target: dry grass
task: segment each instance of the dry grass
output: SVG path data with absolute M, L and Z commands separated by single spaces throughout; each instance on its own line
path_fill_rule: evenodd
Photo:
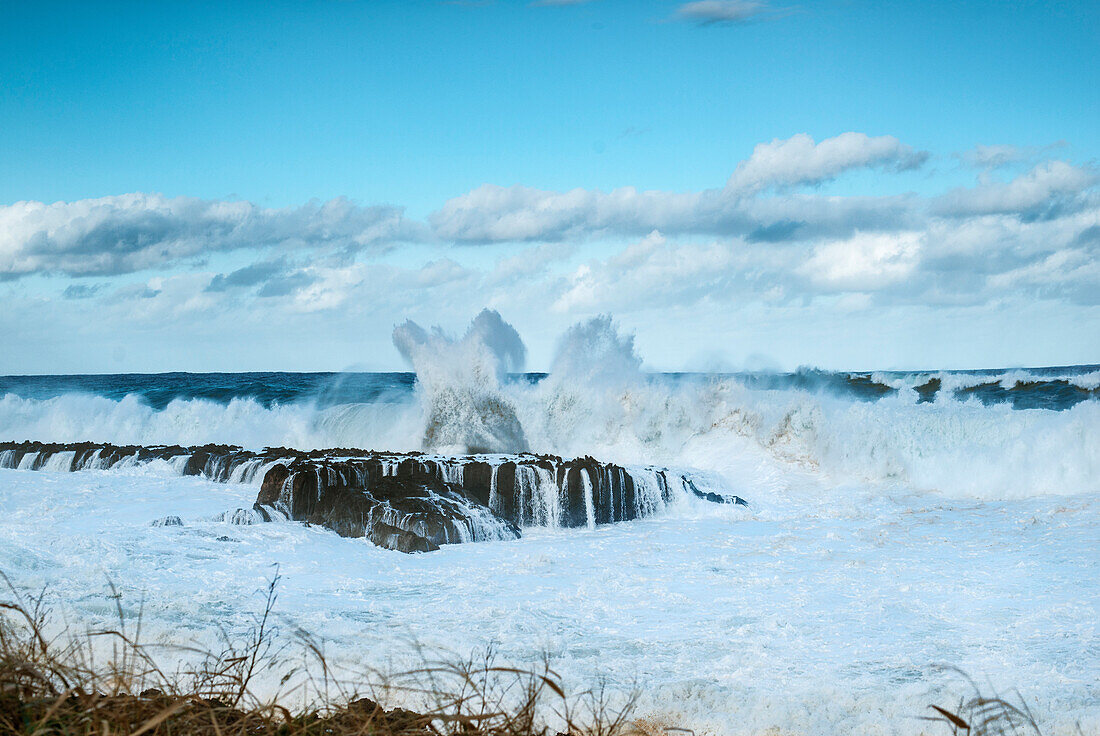
M 25 596 L 0 572 L 12 599 L 0 602 L 0 733 L 42 736 L 278 736 L 552 736 L 560 731 L 573 736 L 626 736 L 634 732 L 628 708 L 611 709 L 604 687 L 569 698 L 548 664 L 535 672 L 498 665 L 493 652 L 465 662 L 431 663 L 413 671 L 385 677 L 371 676 L 351 683 L 332 674 L 320 642 L 302 634 L 296 641 L 307 656 L 302 665 L 289 666 L 288 643 L 278 644 L 271 627 L 278 580 L 277 574 L 267 589 L 264 609 L 242 641 L 224 635 L 225 647 L 218 653 L 175 647 L 171 659 L 195 662 L 189 667 L 168 672 L 153 655 L 160 648 L 142 643 L 140 619 L 129 623 L 117 604 L 118 626 L 75 636 L 69 631 L 50 637 L 51 617 L 45 594 Z M 264 699 L 255 693 L 257 675 L 283 671 L 281 692 Z M 377 702 L 397 693 L 426 704 L 416 712 L 384 707 Z M 293 713 L 281 704 L 292 700 L 309 703 Z M 548 713 L 560 727 L 550 729 L 542 719 Z
M 934 715 L 922 718 L 927 721 L 943 724 L 945 730 L 953 736 L 1042 736 L 1042 732 L 1035 717 L 1020 694 L 1014 692 L 1014 701 L 995 693 L 984 692 L 980 685 L 966 673 L 956 668 L 945 667 L 963 679 L 969 684 L 970 694 L 961 698 L 951 707 L 936 705 L 928 706 Z
M 24 595 L 0 572 L 11 598 L 0 602 L 0 733 L 33 736 L 660 736 L 696 736 L 693 732 L 656 719 L 635 720 L 632 715 L 635 698 L 615 708 L 604 684 L 570 698 L 548 663 L 534 671 L 499 665 L 492 650 L 473 660 L 428 663 L 420 669 L 384 677 L 376 673 L 350 679 L 332 674 L 321 642 L 300 632 L 295 641 L 306 659 L 292 667 L 287 643 L 277 644 L 271 625 L 277 598 L 277 573 L 266 590 L 263 610 L 242 640 L 223 635 L 224 649 L 216 652 L 173 646 L 171 660 L 195 663 L 172 671 L 164 670 L 153 653 L 162 648 L 142 643 L 140 617 L 128 622 L 116 593 L 117 626 L 76 636 L 68 630 L 53 636 L 46 594 Z M 968 677 L 972 693 L 951 706 L 929 705 L 931 714 L 920 719 L 936 724 L 934 732 L 959 736 L 1043 736 L 1036 719 L 1017 693 L 1015 701 L 985 693 Z M 280 691 L 265 699 L 256 694 L 257 675 L 282 672 Z M 379 705 L 395 694 L 424 704 L 416 712 Z M 293 699 L 305 704 L 294 712 L 281 705 Z M 543 718 L 549 713 L 557 727 L 551 729 Z

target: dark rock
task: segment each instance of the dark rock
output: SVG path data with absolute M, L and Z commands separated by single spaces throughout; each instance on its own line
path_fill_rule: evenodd
M 370 541 L 377 546 L 396 551 L 408 553 L 433 551 L 439 549 L 438 545 L 433 545 L 424 538 L 381 522 L 371 526 L 369 537 Z
M 515 523 L 519 520 L 518 507 L 515 488 L 516 466 L 515 462 L 506 461 L 495 468 L 496 479 L 493 497 L 490 498 L 490 509 L 499 516 Z
M 724 504 L 733 504 L 737 505 L 748 506 L 748 502 L 744 499 L 735 495 L 728 496 L 712 493 L 714 492 L 704 492 L 699 489 L 691 479 L 685 476 L 680 477 L 685 486 L 697 497 L 713 503 Z
M 547 508 L 561 508 L 557 522 L 569 528 L 616 522 L 653 514 L 684 491 L 711 502 L 745 504 L 740 497 L 701 492 L 687 476 L 677 478 L 661 468 L 628 469 L 586 456 L 569 460 L 554 456 L 523 453 L 492 463 L 477 457 L 438 457 L 418 452 L 386 453 L 349 448 L 303 451 L 277 447 L 254 451 L 226 445 L 138 447 L 93 443 L 0 442 L 0 466 L 42 468 L 56 452 L 74 453 L 68 469 L 109 468 L 121 462 L 174 461 L 183 474 L 200 476 L 219 482 L 246 477 L 268 464 L 254 507 L 222 514 L 223 520 L 239 523 L 292 520 L 321 525 L 350 537 L 365 537 L 384 547 L 409 551 L 435 550 L 442 544 L 489 539 L 511 539 L 519 536 L 518 526 L 545 523 Z
M 470 461 L 464 465 L 463 490 L 483 505 L 488 506 L 490 501 L 490 495 L 493 477 L 493 468 L 489 463 L 481 461 Z
M 289 471 L 285 465 L 281 464 L 277 464 L 268 470 L 262 482 L 260 492 L 257 498 L 257 504 L 266 505 L 274 505 L 279 499 L 285 481 L 289 475 Z
M 202 474 L 209 459 L 209 453 L 205 451 L 200 451 L 192 454 L 184 466 L 182 474 L 186 476 L 194 476 Z
M 401 462 L 396 475 L 372 477 L 368 474 L 352 472 L 351 461 L 319 464 L 313 461 L 301 460 L 287 468 L 289 481 L 281 484 L 284 491 L 277 500 L 277 506 L 288 509 L 290 518 L 326 527 L 343 536 L 357 538 L 365 536 L 377 545 L 401 551 L 431 551 L 443 544 L 467 541 L 516 538 L 519 534 L 515 527 L 495 517 L 476 500 L 464 495 L 459 486 L 447 484 L 432 475 L 427 468 L 412 460 Z M 358 482 L 364 479 L 370 480 L 368 486 Z M 280 466 L 276 466 L 268 473 L 276 472 Z
M 585 485 L 581 475 L 583 468 L 575 463 L 561 466 L 561 473 L 565 483 L 564 502 L 562 524 L 568 527 L 580 527 L 587 525 L 587 506 Z

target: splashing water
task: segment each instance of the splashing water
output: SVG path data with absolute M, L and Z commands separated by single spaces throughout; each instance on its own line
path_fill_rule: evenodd
M 417 389 L 425 415 L 423 444 L 425 449 L 463 453 L 486 452 L 527 452 L 528 444 L 513 405 L 504 395 L 501 385 L 508 368 L 522 368 L 525 351 L 517 333 L 494 312 L 485 309 L 474 321 L 462 339 L 450 339 L 438 327 L 430 334 L 414 322 L 408 321 L 394 330 L 393 341 L 400 353 L 416 370 L 418 382 Z
M 264 466 L 253 462 L 223 473 L 228 484 L 181 476 L 178 460 L 115 466 L 63 474 L 69 453 L 27 453 L 16 470 L 0 469 L 0 566 L 25 588 L 56 591 L 80 620 L 107 627 L 115 609 L 101 581 L 116 580 L 124 607 L 150 600 L 145 623 L 152 638 L 172 642 L 184 633 L 207 645 L 251 607 L 251 593 L 279 561 L 284 580 L 281 598 L 288 623 L 331 640 L 334 665 L 412 668 L 420 664 L 394 642 L 400 636 L 462 656 L 491 643 L 511 662 L 537 664 L 548 651 L 567 682 L 580 689 L 609 673 L 643 686 L 642 716 L 712 734 L 902 734 L 929 702 L 945 702 L 928 665 L 950 661 L 1004 689 L 1019 687 L 1052 735 L 1100 730 L 1096 622 L 1100 616 L 1100 569 L 1095 552 L 1100 524 L 1100 407 L 1096 366 L 1005 371 L 843 374 L 805 369 L 791 374 L 686 375 L 646 373 L 632 341 L 606 316 L 575 325 L 560 340 L 549 374 L 517 375 L 526 353 L 517 333 L 495 313 L 484 311 L 459 338 L 407 322 L 394 330 L 394 341 L 417 374 L 274 374 L 0 378 L 0 439 L 155 444 L 344 447 L 447 452 L 531 450 L 565 456 L 587 455 L 633 467 L 636 506 L 660 513 L 641 521 L 596 526 L 593 478 L 581 471 L 587 528 L 555 529 L 562 508 L 554 480 L 540 467 L 517 467 L 515 482 L 532 525 L 518 541 L 459 544 L 424 556 L 405 556 L 294 523 L 245 523 Z M 687 493 L 662 501 L 681 469 L 702 485 L 749 498 L 749 509 L 702 502 Z M 152 527 L 149 520 L 179 515 L 184 526 Z M 671 469 L 662 475 L 634 470 L 649 463 Z M 445 478 L 461 478 L 462 464 L 441 471 Z M 492 473 L 490 506 L 502 496 Z
M 394 343 L 416 371 L 415 378 L 401 374 L 275 374 L 0 378 L 0 435 L 3 439 L 193 445 L 217 443 L 309 449 L 338 446 L 441 452 L 539 452 L 571 457 L 587 454 L 620 464 L 657 464 L 713 472 L 716 483 L 747 497 L 786 503 L 809 486 L 826 504 L 830 490 L 865 483 L 882 490 L 934 491 L 957 497 L 1007 498 L 1100 491 L 1100 409 L 1095 386 L 1096 367 L 1015 371 L 849 374 L 802 371 L 793 374 L 691 375 L 645 373 L 630 336 L 621 334 L 608 316 L 574 325 L 560 340 L 549 374 L 519 374 L 526 352 L 517 332 L 495 312 L 485 310 L 459 339 L 407 322 L 394 330 Z

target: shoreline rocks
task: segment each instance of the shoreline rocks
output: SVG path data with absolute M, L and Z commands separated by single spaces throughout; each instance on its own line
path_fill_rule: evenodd
M 306 451 L 278 447 L 254 451 L 229 445 L 177 446 L 123 446 L 101 443 L 0 442 L 0 468 L 65 471 L 104 470 L 163 460 L 183 476 L 201 476 L 216 482 L 260 483 L 254 507 L 226 512 L 219 519 L 240 525 L 289 519 L 323 526 L 343 536 L 368 539 L 376 545 L 405 552 L 432 551 L 447 543 L 519 538 L 523 526 L 588 527 L 650 516 L 686 493 L 714 503 L 745 503 L 742 499 L 700 491 L 690 478 L 656 467 L 628 468 L 585 456 L 571 459 L 537 454 L 445 456 L 419 452 L 384 452 L 347 448 Z

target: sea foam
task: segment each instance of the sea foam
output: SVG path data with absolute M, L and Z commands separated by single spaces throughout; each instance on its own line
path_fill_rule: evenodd
M 343 446 L 395 451 L 472 452 L 541 452 L 569 457 L 587 455 L 622 464 L 661 464 L 709 472 L 732 492 L 759 500 L 799 485 L 806 474 L 822 481 L 815 488 L 861 484 L 982 499 L 1020 498 L 1040 494 L 1067 494 L 1100 491 L 1100 400 L 1083 400 L 1062 410 L 1014 409 L 1010 403 L 986 403 L 952 391 L 981 383 L 1027 382 L 1027 375 L 935 374 L 946 387 L 931 401 L 922 401 L 914 386 L 929 375 L 890 378 L 900 389 L 869 402 L 833 391 L 763 387 L 738 375 L 679 376 L 644 372 L 631 340 L 605 316 L 573 327 L 561 340 L 549 374 L 537 381 L 512 378 L 508 372 L 523 365 L 518 335 L 492 312 L 479 317 L 464 336 L 454 339 L 407 322 L 395 331 L 395 340 L 418 373 L 414 390 L 375 401 L 330 403 L 322 395 L 280 404 L 242 395 L 223 402 L 199 398 L 177 398 L 157 410 L 135 393 L 116 399 L 81 392 L 34 399 L 10 393 L 0 399 L 0 433 L 5 439 L 196 445 L 211 443 L 314 449 Z M 1078 382 L 1090 384 L 1094 374 L 1084 373 Z

